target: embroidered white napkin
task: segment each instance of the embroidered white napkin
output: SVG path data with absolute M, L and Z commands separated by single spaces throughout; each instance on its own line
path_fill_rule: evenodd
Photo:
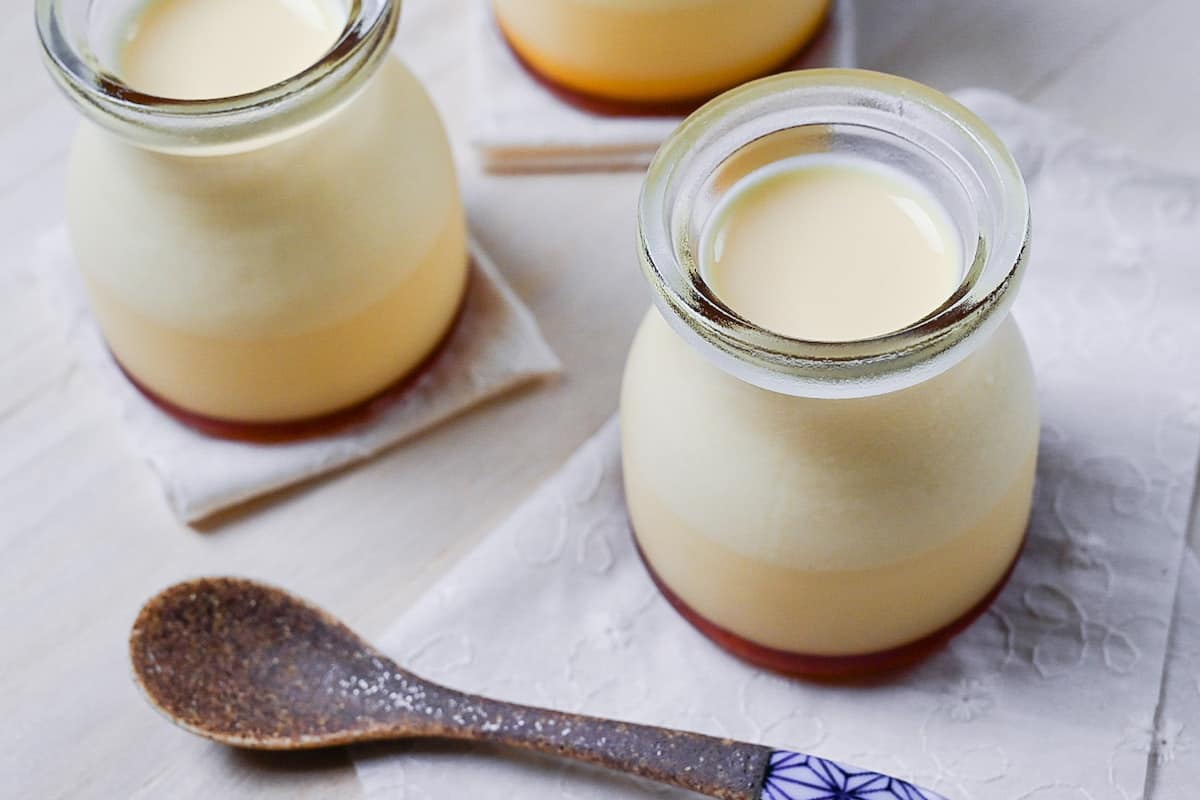
M 495 171 L 640 168 L 646 166 L 663 140 L 681 122 L 681 117 L 617 116 L 590 113 L 562 101 L 531 76 L 515 57 L 495 25 L 488 0 L 475 2 L 474 109 L 471 138 L 487 168 Z M 825 66 L 851 67 L 855 64 L 854 14 L 851 0 L 836 0 L 826 27 L 798 59 L 795 68 Z
M 1152 168 L 1078 131 L 997 94 L 974 91 L 961 95 L 1010 142 L 1029 178 L 1036 222 L 1031 268 L 1016 311 L 1037 365 L 1043 421 L 1039 481 L 1028 546 L 1011 582 L 990 611 L 944 650 L 911 671 L 871 685 L 837 687 L 784 679 L 737 662 L 696 633 L 657 595 L 631 545 L 622 499 L 616 422 L 610 423 L 386 633 L 383 649 L 428 678 L 500 698 L 707 732 L 803 750 L 900 775 L 958 800 L 1128 800 L 1142 796 L 1149 760 L 1167 763 L 1191 738 L 1156 744 L 1156 715 L 1200 434 L 1200 279 L 1194 260 L 1200 248 L 1200 180 Z M 518 797 L 530 799 L 678 796 L 593 770 L 451 746 L 414 743 L 396 748 L 365 748 L 354 752 L 360 777 L 370 798 Z M 1167 672 L 1195 710 L 1195 656 Z M 1194 726 L 1196 717 L 1166 711 L 1176 726 Z M 1161 777 L 1187 786 L 1187 770 Z
M 63 317 L 84 361 L 98 373 L 119 408 L 122 422 L 133 444 L 161 479 L 170 507 L 182 521 L 195 521 L 243 502 L 367 458 L 488 399 L 531 379 L 557 372 L 561 367 L 530 313 L 503 280 L 485 253 L 472 244 L 474 269 L 460 320 L 434 362 L 397 401 L 377 418 L 361 426 L 313 439 L 291 443 L 263 445 L 226 441 L 199 434 L 173 420 L 146 399 L 122 375 L 113 362 L 90 315 L 64 229 L 58 227 L 40 237 L 31 263 L 49 305 Z

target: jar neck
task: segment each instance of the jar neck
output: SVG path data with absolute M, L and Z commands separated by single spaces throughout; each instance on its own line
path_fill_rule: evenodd
M 944 95 L 912 81 L 862 70 L 807 70 L 761 79 L 724 94 L 689 117 L 662 146 L 648 171 L 639 206 L 639 255 L 659 310 L 676 332 L 722 369 L 747 382 L 781 393 L 814 397 L 850 397 L 880 394 L 910 386 L 948 370 L 984 342 L 1006 317 L 1025 269 L 1029 236 L 1029 205 L 1024 184 L 1014 160 L 996 136 L 973 113 Z M 901 170 L 928 189 L 945 207 L 961 237 L 965 256 L 961 284 L 936 310 L 900 330 L 856 341 L 812 341 L 782 335 L 754 324 L 720 301 L 705 282 L 697 254 L 705 226 L 730 188 L 752 172 L 774 162 L 814 153 L 844 154 Z
M 395 35 L 401 0 L 351 0 L 347 21 L 334 44 L 317 62 L 290 78 L 256 91 L 229 97 L 193 100 L 163 97 L 138 91 L 125 83 L 98 55 L 97 39 L 114 32 L 99 29 L 95 0 L 36 0 L 36 22 L 47 68 L 56 82 L 87 118 L 135 145 L 167 153 L 210 154 L 250 149 L 319 124 L 352 98 L 382 62 Z

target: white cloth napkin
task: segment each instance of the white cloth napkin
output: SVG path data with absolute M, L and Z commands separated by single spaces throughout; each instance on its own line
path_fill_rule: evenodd
M 497 171 L 638 168 L 646 166 L 663 140 L 679 123 L 682 117 L 616 116 L 590 113 L 563 102 L 530 75 L 508 47 L 493 20 L 489 2 L 478 0 L 475 6 L 476 23 L 474 55 L 474 111 L 471 138 L 486 168 Z M 799 58 L 795 68 L 826 66 L 849 67 L 855 65 L 855 33 L 851 0 L 836 0 L 827 25 Z
M 1180 597 L 1192 629 L 1188 641 L 1178 636 L 1169 675 L 1182 709 L 1156 715 L 1200 434 L 1200 283 L 1194 260 L 1200 249 L 1200 180 L 1153 168 L 1079 131 L 996 94 L 974 91 L 961 95 L 1009 141 L 1028 175 L 1036 219 L 1032 263 L 1016 312 L 1036 362 L 1043 420 L 1038 486 L 1028 546 L 1010 583 L 992 609 L 942 651 L 909 672 L 866 685 L 830 686 L 785 679 L 739 663 L 692 630 L 655 591 L 631 545 L 621 491 L 617 426 L 612 421 L 386 633 L 381 646 L 414 671 L 452 686 L 518 701 L 753 740 L 891 772 L 959 800 L 1128 800 L 1142 796 L 1150 762 L 1163 786 L 1196 786 L 1196 597 Z M 571 799 L 663 796 L 660 790 L 592 770 L 446 745 L 414 743 L 396 748 L 365 748 L 354 752 L 359 775 L 370 798 L 518 797 Z
M 531 313 L 507 286 L 486 254 L 472 243 L 473 271 L 460 321 L 434 362 L 397 401 L 377 418 L 364 425 L 321 437 L 293 443 L 262 445 L 226 441 L 199 434 L 173 420 L 146 399 L 122 375 L 111 358 L 92 319 L 63 227 L 45 233 L 37 242 L 31 264 L 49 305 L 63 317 L 84 361 L 97 372 L 119 408 L 122 422 L 135 448 L 158 474 L 173 512 L 184 521 L 195 521 L 237 504 L 370 457 L 485 400 L 532 379 L 559 371 L 560 363 L 544 339 Z

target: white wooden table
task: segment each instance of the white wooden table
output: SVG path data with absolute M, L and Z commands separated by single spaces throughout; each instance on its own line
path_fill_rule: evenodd
M 401 43 L 445 42 L 440 68 L 425 76 L 459 144 L 462 177 L 476 233 L 533 311 L 568 369 L 563 379 L 493 402 L 366 465 L 288 492 L 191 530 L 168 514 L 154 477 L 124 441 L 114 410 L 66 343 L 39 294 L 18 268 L 35 234 L 62 219 L 65 160 L 76 114 L 52 86 L 39 61 L 30 0 L 7 0 L 0 24 L 0 345 L 0 795 L 7 797 L 360 797 L 360 790 L 344 753 L 295 757 L 245 755 L 203 742 L 164 723 L 141 701 L 129 678 L 125 643 L 130 623 L 144 598 L 188 575 L 231 573 L 268 579 L 319 601 L 368 636 L 376 634 L 555 467 L 615 409 L 619 372 L 633 328 L 648 301 L 631 248 L 638 177 L 635 173 L 495 177 L 481 174 L 463 142 L 469 94 L 466 60 L 468 0 L 410 0 Z M 907 75 L 947 90 L 974 84 L 996 88 L 1076 120 L 1163 162 L 1200 171 L 1200 52 L 1200 3 L 1190 0 L 927 0 L 937 13 L 910 31 L 888 19 L 866 19 L 867 66 Z

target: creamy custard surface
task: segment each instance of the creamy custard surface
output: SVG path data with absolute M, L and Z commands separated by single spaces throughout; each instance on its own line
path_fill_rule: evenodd
M 141 384 L 178 407 L 209 417 L 250 422 L 289 421 L 336 411 L 381 392 L 421 363 L 445 336 L 459 308 L 467 277 L 465 224 L 450 152 L 438 115 L 421 86 L 397 59 L 388 58 L 354 99 L 316 126 L 274 141 L 216 155 L 185 155 L 139 149 L 94 126 L 84 125 L 75 140 L 68 186 L 68 214 L 73 243 L 97 320 L 115 357 Z M 153 0 L 131 26 L 121 59 L 127 82 L 144 91 L 179 98 L 215 97 L 263 88 L 319 60 L 343 27 L 342 18 L 311 0 Z
M 534 69 L 554 81 L 579 92 L 619 100 L 647 102 L 700 99 L 779 68 L 814 36 L 825 18 L 830 0 L 494 0 L 495 18 L 513 47 Z
M 812 340 L 843 341 L 868 338 L 897 330 L 929 314 L 949 298 L 961 280 L 963 258 L 960 240 L 950 218 L 928 191 L 898 171 L 844 157 L 802 156 L 762 168 L 733 186 L 708 225 L 701 250 L 706 282 L 720 299 L 745 318 L 783 335 Z
M 336 41 L 344 23 L 345 12 L 331 2 L 319 0 L 150 0 L 132 20 L 118 53 L 121 78 L 139 91 L 180 99 L 210 99 L 256 91 L 284 80 L 315 64 Z

